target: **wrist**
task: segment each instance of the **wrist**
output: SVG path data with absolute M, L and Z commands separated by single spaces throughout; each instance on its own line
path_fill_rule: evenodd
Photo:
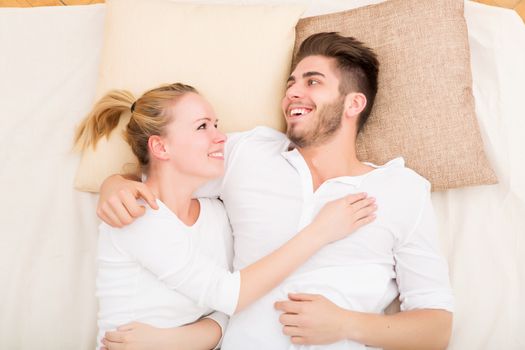
M 342 323 L 343 327 L 342 332 L 343 333 L 342 338 L 346 340 L 351 340 L 363 344 L 363 326 L 365 325 L 366 321 L 363 313 L 348 310 L 344 310 L 344 319 Z
M 316 247 L 320 248 L 327 244 L 331 242 L 326 236 L 323 231 L 324 231 L 323 227 L 315 221 L 306 226 L 304 230 L 304 234 L 308 241 L 316 245 Z

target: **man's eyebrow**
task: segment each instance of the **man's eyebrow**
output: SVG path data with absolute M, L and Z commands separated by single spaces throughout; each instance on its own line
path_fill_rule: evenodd
M 305 78 L 313 76 L 323 76 L 321 77 L 325 78 L 325 75 L 322 73 L 315 71 L 310 71 L 302 74 L 303 78 Z
M 316 71 L 308 71 L 310 72 L 303 73 L 302 77 L 305 78 L 313 76 L 320 76 L 324 78 L 326 77 L 324 74 Z M 295 76 L 291 75 L 290 75 L 287 80 L 287 83 L 296 81 Z

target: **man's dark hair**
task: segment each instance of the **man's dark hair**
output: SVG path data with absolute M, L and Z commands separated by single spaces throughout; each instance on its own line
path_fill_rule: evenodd
M 366 97 L 367 101 L 367 105 L 360 115 L 358 122 L 358 132 L 363 128 L 370 114 L 377 93 L 379 64 L 375 53 L 361 42 L 352 37 L 346 37 L 334 32 L 325 32 L 311 35 L 303 41 L 295 57 L 292 70 L 304 58 L 310 56 L 319 55 L 331 58 L 335 58 L 340 75 L 340 80 L 339 91 L 343 96 L 351 92 L 362 92 Z

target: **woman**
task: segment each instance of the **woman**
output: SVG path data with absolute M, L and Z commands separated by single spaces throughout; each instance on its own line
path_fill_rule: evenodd
M 146 209 L 145 215 L 126 227 L 116 229 L 102 223 L 100 230 L 98 260 L 97 294 L 99 299 L 98 334 L 99 345 L 105 331 L 134 320 L 162 328 L 179 327 L 197 320 L 214 309 L 230 315 L 239 311 L 274 287 L 327 243 L 343 238 L 361 226 L 374 220 L 375 201 L 363 194 L 349 196 L 327 204 L 314 221 L 276 251 L 244 269 L 231 273 L 228 268 L 231 233 L 227 216 L 219 199 L 195 199 L 192 194 L 207 181 L 222 176 L 224 169 L 224 145 L 226 137 L 217 130 L 217 119 L 209 103 L 191 86 L 176 83 L 150 90 L 137 100 L 127 91 L 114 91 L 102 98 L 79 128 L 76 137 L 76 142 L 82 149 L 92 145 L 115 128 L 124 112 L 131 110 L 131 116 L 125 132 L 125 136 L 147 177 L 145 183 L 158 199 L 158 210 Z M 216 344 L 221 335 L 206 336 L 206 341 Z

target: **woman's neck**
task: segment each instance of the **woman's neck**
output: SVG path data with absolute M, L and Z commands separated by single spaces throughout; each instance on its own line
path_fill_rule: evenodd
M 168 167 L 158 167 L 155 169 L 151 169 L 150 174 L 145 182 L 155 196 L 159 199 L 183 222 L 188 225 L 194 224 L 198 217 L 200 211 L 199 202 L 193 198 L 193 193 L 206 181 L 182 174 Z

